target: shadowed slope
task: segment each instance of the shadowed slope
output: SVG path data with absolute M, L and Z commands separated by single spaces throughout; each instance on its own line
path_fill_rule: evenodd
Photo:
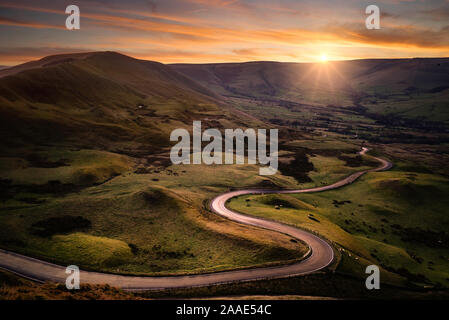
M 407 117 L 422 117 L 440 121 L 449 119 L 449 115 L 446 111 L 449 94 L 449 58 L 429 58 L 427 59 L 380 59 L 345 61 L 322 63 L 295 63 L 261 62 L 210 64 L 195 65 L 191 64 L 177 64 L 171 65 L 173 69 L 184 74 L 219 94 L 225 97 L 251 99 L 248 103 L 252 104 L 256 101 L 276 104 L 280 106 L 301 106 L 301 104 L 320 106 L 364 106 L 376 114 L 390 112 Z
M 83 147 L 105 148 L 109 150 L 138 149 L 137 144 L 143 144 L 146 149 L 168 146 L 169 132 L 174 128 L 191 123 L 192 119 L 203 119 L 205 113 L 212 113 L 225 118 L 229 116 L 214 93 L 196 83 L 192 80 L 164 65 L 156 62 L 139 60 L 112 52 L 87 53 L 53 56 L 0 71 L 0 118 L 3 147 L 15 147 L 31 143 L 35 145 L 62 144 Z

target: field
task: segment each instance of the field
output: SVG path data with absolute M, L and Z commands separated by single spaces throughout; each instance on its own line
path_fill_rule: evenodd
M 279 234 L 246 227 L 230 222 L 206 212 L 203 202 L 215 194 L 236 186 L 232 181 L 239 180 L 242 186 L 256 185 L 262 181 L 254 173 L 259 168 L 255 166 L 226 166 L 224 170 L 207 166 L 147 167 L 148 173 L 141 173 L 131 165 L 129 158 L 111 154 L 96 154 L 104 157 L 100 163 L 115 174 L 110 180 L 103 176 L 105 169 L 99 169 L 97 160 L 90 164 L 86 159 L 92 152 L 86 150 L 64 154 L 71 165 L 54 168 L 25 168 L 9 171 L 8 178 L 12 178 L 12 186 L 17 190 L 11 198 L 4 199 L 0 220 L 6 231 L 2 233 L 1 240 L 2 247 L 61 263 L 75 263 L 85 268 L 112 272 L 142 274 L 164 274 L 197 273 L 231 269 L 267 264 L 273 264 L 302 258 L 307 249 L 302 244 L 290 242 L 288 237 Z M 58 178 L 58 184 L 69 186 L 68 194 L 51 194 L 52 190 L 41 185 L 36 180 L 45 177 L 52 180 Z M 95 172 L 98 179 L 89 179 L 95 182 L 101 178 L 101 183 L 94 183 L 88 186 L 77 184 L 80 171 Z M 128 164 L 127 171 L 113 172 L 117 158 Z M 64 218 L 81 216 L 89 222 L 87 227 Z M 277 183 L 292 184 L 288 177 L 280 176 L 273 178 Z M 57 219 L 55 229 L 51 231 L 51 220 Z M 44 224 L 44 230 L 39 229 L 39 223 Z M 14 164 L 21 161 L 13 159 Z
M 437 175 L 403 171 L 400 164 L 393 171 L 367 174 L 354 184 L 335 190 L 312 194 L 285 195 L 246 196 L 230 200 L 229 207 L 238 211 L 288 223 L 316 232 L 333 241 L 342 253 L 343 258 L 337 270 L 342 273 L 363 276 L 365 267 L 370 264 L 382 265 L 384 272 L 384 282 L 397 283 L 397 277 L 391 278 L 391 272 L 399 275 L 412 282 L 428 286 L 445 287 L 449 286 L 449 266 L 447 252 L 448 239 L 446 233 L 449 223 L 446 213 L 448 204 L 446 195 L 449 190 L 449 180 Z
M 114 290 L 110 295 L 123 298 L 221 296 L 274 296 L 370 297 L 364 288 L 365 266 L 372 264 L 381 266 L 382 285 L 390 289 L 374 297 L 415 297 L 413 290 L 430 290 L 432 296 L 449 287 L 449 221 L 447 216 L 449 185 L 448 154 L 449 138 L 447 110 L 446 60 L 426 59 L 422 65 L 411 59 L 392 61 L 382 68 L 382 61 L 354 61 L 335 64 L 347 72 L 347 79 L 330 88 L 328 81 L 306 75 L 315 75 L 317 65 L 265 63 L 206 65 L 162 65 L 109 52 L 48 57 L 30 64 L 0 71 L 0 150 L 0 248 L 64 265 L 75 264 L 84 269 L 118 274 L 155 276 L 205 273 L 284 264 L 302 260 L 309 249 L 307 245 L 284 234 L 239 224 L 223 218 L 209 211 L 209 200 L 222 193 L 238 189 L 304 189 L 332 184 L 354 173 L 379 166 L 371 155 L 357 155 L 363 146 L 371 149 L 370 154 L 388 159 L 395 165 L 392 170 L 367 174 L 352 184 L 336 190 L 317 193 L 290 195 L 251 195 L 232 199 L 227 205 L 236 211 L 282 222 L 312 231 L 331 242 L 338 258 L 330 268 L 309 276 L 131 295 Z M 192 131 L 192 120 L 202 120 L 203 129 L 250 128 L 279 128 L 279 170 L 275 176 L 260 176 L 258 165 L 172 165 L 169 156 L 171 131 L 179 127 Z M 0 282 L 13 284 L 0 289 L 2 297 L 20 297 L 20 290 L 29 285 L 30 294 L 50 299 L 54 290 L 65 299 L 68 295 L 54 285 L 35 286 L 2 272 Z M 410 67 L 423 76 L 430 72 L 427 82 L 397 72 Z M 110 288 L 88 288 L 101 298 Z M 416 297 L 427 297 L 421 291 Z
M 0 221 L 7 229 L 0 238 L 1 247 L 64 264 L 77 264 L 86 269 L 129 274 L 173 274 L 209 272 L 283 263 L 301 259 L 308 250 L 302 243 L 290 241 L 288 236 L 230 222 L 207 211 L 207 200 L 232 188 L 255 187 L 300 188 L 311 185 L 315 186 L 322 185 L 324 175 L 327 182 L 335 181 L 351 173 L 368 167 L 348 167 L 334 155 L 328 156 L 307 156 L 314 168 L 309 174 L 311 182 L 301 184 L 292 177 L 279 174 L 264 177 L 257 175 L 258 166 L 254 165 L 185 165 L 157 166 L 138 159 L 112 153 L 87 150 L 64 152 L 57 150 L 48 150 L 24 159 L 4 157 L 0 159 L 5 171 L 2 184 L 5 189 L 15 188 L 14 194 L 4 194 Z M 294 148 L 299 145 L 309 148 L 314 147 L 315 141 L 303 140 L 290 144 Z M 280 161 L 291 161 L 294 151 L 285 150 Z M 346 143 L 342 152 L 356 151 L 357 146 Z M 85 224 L 70 219 L 79 216 L 86 220 Z M 329 145 L 339 146 L 328 140 Z M 325 141 L 319 147 L 326 147 Z M 51 219 L 55 219 L 53 228 Z

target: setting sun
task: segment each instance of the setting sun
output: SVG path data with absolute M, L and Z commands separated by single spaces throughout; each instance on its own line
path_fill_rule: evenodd
M 280 318 L 301 308 L 307 300 L 333 304 L 328 310 L 346 311 L 345 300 L 374 304 L 380 315 L 391 301 L 412 302 L 414 307 L 400 309 L 403 319 L 413 312 L 428 310 L 428 300 L 444 308 L 449 292 L 449 0 L 381 0 L 377 1 L 287 0 L 165 0 L 94 1 L 0 0 L 0 305 L 16 313 L 25 310 L 26 301 L 103 300 L 145 300 L 141 307 L 166 317 L 217 318 L 235 317 Z M 55 320 L 65 320 L 56 312 Z

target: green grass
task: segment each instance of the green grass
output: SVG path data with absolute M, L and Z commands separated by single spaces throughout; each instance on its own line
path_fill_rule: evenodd
M 407 118 L 422 118 L 435 121 L 449 121 L 449 111 L 447 110 L 448 104 L 448 89 L 439 93 L 429 94 L 431 93 L 424 93 L 417 95 L 408 95 L 404 94 L 400 91 L 392 94 L 395 96 L 377 100 L 375 104 L 371 103 L 367 100 L 365 104 L 371 112 L 388 115 L 389 114 L 403 116 Z
M 365 265 L 375 263 L 395 273 L 402 268 L 414 275 L 424 275 L 433 284 L 449 287 L 449 268 L 447 248 L 437 243 L 427 244 L 422 243 L 422 239 L 404 240 L 405 228 L 418 228 L 424 231 L 439 232 L 448 232 L 449 220 L 446 214 L 449 203 L 446 196 L 449 191 L 449 181 L 437 175 L 395 171 L 390 172 L 370 173 L 357 182 L 341 189 L 312 194 L 282 195 L 281 199 L 294 203 L 298 200 L 306 204 L 292 208 L 283 207 L 276 209 L 272 204 L 268 205 L 265 196 L 245 196 L 230 200 L 230 208 L 246 213 L 280 221 L 298 226 L 318 233 L 334 242 L 352 256 L 344 256 L 338 270 L 343 273 L 363 275 Z M 309 219 L 309 215 L 313 215 L 319 222 Z M 396 280 L 390 275 L 386 275 L 386 279 Z M 340 204 L 348 199 L 351 203 Z M 400 230 L 396 229 L 395 225 L 400 225 Z M 403 276 L 404 272 L 399 271 Z
M 345 166 L 345 162 L 334 157 L 314 156 L 316 157 L 310 157 L 310 160 L 314 165 L 316 169 L 308 174 L 313 181 L 313 183 L 308 185 L 306 183 L 304 187 L 313 186 L 328 185 L 338 181 L 347 176 L 355 172 L 365 170 L 371 168 L 366 166 L 353 168 Z
M 135 161 L 126 156 L 103 151 L 91 150 L 65 151 L 58 149 L 51 149 L 43 151 L 35 152 L 29 152 L 29 154 L 36 154 L 48 161 L 57 161 L 63 159 L 67 164 L 53 168 L 41 168 L 33 166 L 33 164 L 23 158 L 3 157 L 0 158 L 0 170 L 2 179 L 11 179 L 13 184 L 44 184 L 49 181 L 56 180 L 66 184 L 70 183 L 77 185 L 89 185 L 103 182 L 110 178 L 130 170 Z
M 198 273 L 284 263 L 302 258 L 308 248 L 300 243 L 292 242 L 288 236 L 231 222 L 205 210 L 205 201 L 220 193 L 236 188 L 268 186 L 272 188 L 298 188 L 302 186 L 291 177 L 278 174 L 271 176 L 258 176 L 258 165 L 173 165 L 165 168 L 157 165 L 150 165 L 144 161 L 108 152 L 89 150 L 63 151 L 54 148 L 35 151 L 50 163 L 64 159 L 67 165 L 54 168 L 34 168 L 26 158 L 1 158 L 2 179 L 11 179 L 13 185 L 36 185 L 30 190 L 18 188 L 17 192 L 3 202 L 0 212 L 0 222 L 7 230 L 0 237 L 2 247 L 61 263 L 74 263 L 88 269 L 137 274 L 165 274 Z M 68 216 L 82 216 L 91 222 L 91 228 L 45 238 L 32 233 L 32 225 L 46 218 Z M 317 171 L 310 173 L 314 185 L 318 185 L 322 176 L 328 175 L 334 180 L 360 169 L 344 167 L 344 162 L 334 157 L 315 156 L 311 158 Z M 83 187 L 75 193 L 61 194 L 38 193 L 39 187 L 52 180 L 58 180 L 62 183 L 79 184 Z M 108 256 L 115 252 L 113 248 L 94 254 L 99 248 L 93 239 L 100 243 L 113 243 L 122 248 L 123 258 L 111 262 Z M 138 174 L 134 172 L 137 167 L 145 168 L 145 174 Z M 297 200 L 294 205 L 310 207 L 309 205 Z M 82 175 L 92 177 L 80 179 Z M 281 152 L 288 157 L 289 152 Z
M 285 148 L 292 150 L 296 148 L 307 149 L 309 161 L 313 164 L 314 170 L 308 172 L 308 176 L 313 181 L 299 184 L 301 188 L 308 188 L 332 184 L 353 173 L 372 168 L 377 166 L 377 161 L 373 160 L 370 156 L 364 156 L 363 158 L 366 163 L 362 163 L 362 166 L 356 167 L 351 167 L 347 166 L 345 161 L 339 159 L 338 154 L 351 158 L 355 156 L 355 152 L 361 149 L 360 145 L 350 142 L 334 139 L 318 137 L 314 137 L 313 139 L 295 140 L 285 144 Z M 283 157 L 287 158 L 292 155 L 288 153 L 280 157 L 281 162 Z
M 359 149 L 359 146 L 352 143 L 346 142 L 341 140 L 325 138 L 317 136 L 309 139 L 296 140 L 286 143 L 286 146 L 293 147 L 298 147 L 312 149 L 340 150 L 349 151 L 355 149 Z
M 7 229 L 0 237 L 0 243 L 2 247 L 60 263 L 74 263 L 85 268 L 103 271 L 138 274 L 165 274 L 198 273 L 283 263 L 303 258 L 308 248 L 300 243 L 293 243 L 288 236 L 255 228 L 240 225 L 219 217 L 205 210 L 203 202 L 216 194 L 227 190 L 231 187 L 242 187 L 258 185 L 267 179 L 257 175 L 258 166 L 248 165 L 209 166 L 203 165 L 180 165 L 165 168 L 150 166 L 148 174 L 136 174 L 131 167 L 111 180 L 101 184 L 86 187 L 78 192 L 64 195 L 39 194 L 19 192 L 2 204 L 0 212 L 0 224 Z M 31 225 L 50 217 L 71 216 L 82 216 L 91 222 L 91 228 L 80 232 L 43 237 L 31 233 Z M 84 150 L 72 153 L 53 153 L 54 159 L 76 155 L 84 155 L 83 160 L 72 157 L 71 166 L 78 168 L 89 165 L 114 166 L 116 161 L 129 158 L 107 153 L 90 153 Z M 47 178 L 58 178 L 65 182 L 75 181 L 70 167 L 47 168 Z M 24 183 L 36 183 L 34 175 L 27 176 L 17 171 L 10 171 L 10 179 Z M 293 178 L 277 175 L 269 178 L 281 186 L 295 186 Z M 22 198 L 33 198 L 46 201 L 38 204 L 23 202 Z M 44 176 L 39 174 L 40 182 L 44 182 Z M 99 155 L 106 157 L 97 162 Z M 22 181 L 17 177 L 28 177 Z M 124 161 L 129 165 L 135 162 Z
M 352 155 L 360 146 L 367 135 L 376 136 L 394 134 L 396 128 L 383 128 L 361 108 L 344 108 L 361 104 L 370 112 L 432 119 L 442 121 L 447 120 L 447 91 L 407 95 L 403 90 L 413 84 L 423 90 L 432 89 L 446 77 L 434 60 L 404 62 L 412 69 L 420 68 L 420 77 L 407 77 L 400 61 L 390 61 L 385 68 L 376 68 L 378 61 L 360 61 L 335 64 L 348 78 L 354 90 L 331 86 L 323 72 L 308 73 L 310 65 L 252 64 L 222 66 L 213 72 L 231 67 L 228 84 L 200 79 L 200 83 L 225 93 L 230 88 L 255 95 L 251 98 L 237 97 L 221 102 L 207 90 L 158 63 L 146 63 L 112 53 L 100 53 L 62 63 L 53 57 L 46 60 L 50 65 L 0 79 L 0 125 L 2 137 L 0 164 L 0 207 L 0 247 L 64 264 L 73 263 L 89 269 L 112 272 L 155 275 L 209 272 L 283 263 L 300 259 L 308 249 L 303 244 L 292 242 L 288 236 L 238 224 L 219 217 L 206 210 L 207 200 L 233 188 L 261 187 L 294 189 L 330 184 L 354 172 L 369 168 L 366 162 L 359 167 L 349 167 L 337 157 Z M 402 284 L 407 277 L 422 283 L 422 274 L 433 284 L 449 285 L 447 248 L 435 242 L 435 234 L 448 231 L 447 208 L 448 181 L 436 171 L 446 166 L 447 144 L 421 146 L 411 145 L 405 140 L 392 139 L 409 144 L 375 145 L 375 149 L 394 157 L 395 171 L 369 174 L 354 184 L 341 189 L 317 194 L 250 196 L 232 200 L 230 205 L 241 211 L 296 225 L 318 233 L 334 242 L 339 250 L 338 277 L 343 274 L 365 278 L 364 268 L 371 263 L 382 265 L 382 277 L 387 283 Z M 307 173 L 313 182 L 300 184 L 292 177 L 280 174 L 261 178 L 256 165 L 190 166 L 167 166 L 170 131 L 177 127 L 191 129 L 192 120 L 203 120 L 203 127 L 225 128 L 274 127 L 225 107 L 226 102 L 263 120 L 281 120 L 281 161 L 288 161 L 297 149 L 305 150 L 315 169 Z M 83 216 L 92 227 L 44 237 L 33 234 L 32 224 L 54 217 L 68 216 Z M 267 291 L 296 293 L 293 287 L 309 280 L 269 282 L 274 286 L 282 282 L 280 291 L 271 286 Z M 399 130 L 432 139 L 441 135 L 412 127 Z M 29 157 L 37 154 L 50 163 L 65 162 L 65 165 L 34 165 Z M 324 290 L 323 279 L 316 275 L 320 286 L 311 286 Z M 312 105 L 295 104 L 312 101 Z
M 128 263 L 132 258 L 133 255 L 131 249 L 127 243 L 123 241 L 104 237 L 99 237 L 81 233 L 74 233 L 65 235 L 57 235 L 53 236 L 49 244 L 48 248 L 44 247 L 42 251 L 45 255 L 59 261 L 64 261 L 78 263 L 81 265 L 90 265 L 96 268 L 110 268 Z

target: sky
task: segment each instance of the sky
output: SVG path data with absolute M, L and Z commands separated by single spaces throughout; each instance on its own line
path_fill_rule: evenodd
M 321 59 L 336 60 L 375 58 L 443 57 L 449 57 L 449 0 L 372 0 L 368 1 L 308 0 L 280 0 L 276 1 L 260 0 L 94 0 L 87 1 L 61 0 L 0 0 L 0 65 L 10 66 L 55 54 L 94 51 L 115 51 L 138 58 L 168 63 L 201 63 L 263 61 L 314 62 Z M 67 30 L 65 26 L 67 15 L 64 10 L 70 5 L 78 5 L 81 13 L 81 30 Z M 379 30 L 368 30 L 365 25 L 366 18 L 365 7 L 373 4 L 379 6 L 381 15 Z

